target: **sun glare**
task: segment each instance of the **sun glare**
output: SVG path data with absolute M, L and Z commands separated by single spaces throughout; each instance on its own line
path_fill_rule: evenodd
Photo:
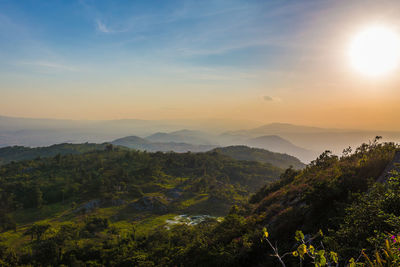
M 395 32 L 384 26 L 372 26 L 357 34 L 351 42 L 349 53 L 352 66 L 361 73 L 368 76 L 375 77 L 381 76 L 389 73 L 395 70 L 399 63 L 400 59 L 400 37 Z

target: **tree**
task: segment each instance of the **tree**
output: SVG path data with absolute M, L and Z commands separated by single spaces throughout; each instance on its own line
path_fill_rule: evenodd
M 36 241 L 40 241 L 44 233 L 50 228 L 50 224 L 39 224 L 39 223 L 31 226 L 25 233 L 25 235 L 29 235 L 31 236 L 31 240 L 33 240 L 35 237 L 36 235 Z
M 35 184 L 32 191 L 32 203 L 33 207 L 37 208 L 41 208 L 43 204 L 43 195 L 41 190 L 38 184 Z
M 105 151 L 109 152 L 114 150 L 114 146 L 111 144 L 107 144 L 105 148 Z

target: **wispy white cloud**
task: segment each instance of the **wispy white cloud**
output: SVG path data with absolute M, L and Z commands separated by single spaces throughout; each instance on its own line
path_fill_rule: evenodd
M 96 19 L 95 22 L 97 30 L 103 33 L 109 34 L 114 33 L 122 33 L 130 31 L 131 27 L 132 26 L 127 24 L 125 25 L 121 25 L 118 27 L 114 27 L 111 25 L 107 24 L 100 19 Z
M 101 32 L 106 33 L 110 33 L 111 31 L 102 21 L 98 20 L 96 20 L 97 29 Z

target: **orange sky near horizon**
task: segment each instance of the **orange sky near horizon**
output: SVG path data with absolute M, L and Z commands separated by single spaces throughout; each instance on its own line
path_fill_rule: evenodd
M 162 29 L 154 27 L 160 18 L 148 15 L 141 33 L 129 28 L 125 31 L 113 31 L 112 27 L 130 21 L 114 16 L 107 24 L 90 24 L 81 26 L 86 32 L 76 32 L 73 41 L 61 42 L 48 21 L 37 14 L 23 13 L 0 13 L 0 37 L 9 36 L 10 43 L 2 44 L 4 52 L 0 52 L 0 116 L 89 120 L 122 119 L 130 118 L 151 120 L 200 119 L 219 119 L 238 120 L 238 128 L 243 126 L 239 121 L 249 121 L 256 125 L 275 122 L 334 128 L 400 130 L 400 68 L 379 77 L 368 77 L 356 71 L 351 65 L 348 53 L 351 41 L 359 32 L 375 23 L 385 25 L 400 36 L 400 3 L 393 1 L 364 1 L 356 0 L 343 4 L 336 2 L 283 3 L 272 6 L 268 5 L 245 4 L 239 0 L 236 6 L 213 7 L 222 12 L 218 16 L 208 12 L 211 6 L 202 11 L 208 14 L 197 18 L 196 7 L 185 9 L 185 17 L 173 17 L 178 24 L 169 25 L 168 19 Z M 82 11 L 83 23 L 87 20 L 99 21 Z M 75 25 L 61 29 L 65 32 L 81 30 Z M 163 39 L 163 31 L 170 33 L 170 39 Z M 83 40 L 77 38 L 84 33 L 88 36 Z M 26 19 L 19 21 L 21 14 L 26 14 Z M 17 50 L 11 56 L 14 42 Z M 33 21 L 37 29 L 28 24 Z M 189 17 L 192 23 L 185 26 Z

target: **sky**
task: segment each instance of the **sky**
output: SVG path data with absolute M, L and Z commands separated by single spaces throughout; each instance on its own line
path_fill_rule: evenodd
M 400 27 L 400 1 L 353 1 L 257 1 L 253 0 L 183 1 L 72 1 L 0 0 L 0 115 L 19 117 L 73 119 L 125 119 L 130 118 L 156 120 L 179 119 L 224 119 L 259 123 L 280 122 L 327 127 L 400 130 L 400 82 L 399 69 L 382 77 L 366 77 L 355 71 L 350 65 L 348 52 L 351 39 L 361 30 L 375 23 L 384 24 L 398 34 Z

